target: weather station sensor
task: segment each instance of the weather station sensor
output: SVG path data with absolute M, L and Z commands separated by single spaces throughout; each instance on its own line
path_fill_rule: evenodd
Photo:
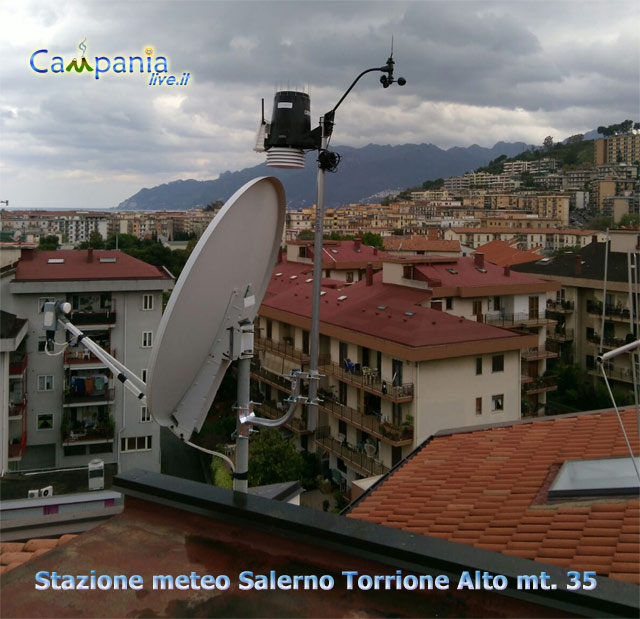
M 53 352 L 56 345 L 66 347 L 69 342 L 55 342 L 55 330 L 58 325 L 105 364 L 119 381 L 147 406 L 154 420 L 171 431 L 188 444 L 226 460 L 234 472 L 234 489 L 247 492 L 248 441 L 253 425 L 275 427 L 285 424 L 293 415 L 300 401 L 298 372 L 292 373 L 292 394 L 287 412 L 278 420 L 264 419 L 255 415 L 249 396 L 250 364 L 253 353 L 253 323 L 274 268 L 281 241 L 285 215 L 285 193 L 280 181 L 270 176 L 249 181 L 229 199 L 209 225 L 195 247 L 176 284 L 160 323 L 150 361 L 147 384 L 84 334 L 67 318 L 72 306 L 62 301 L 46 302 L 43 313 L 43 324 L 47 337 L 46 354 L 62 354 Z M 235 463 L 224 455 L 204 449 L 190 442 L 191 434 L 201 428 L 227 369 L 233 360 L 238 360 L 237 422 Z
M 266 153 L 266 166 L 289 169 L 304 168 L 305 150 L 318 150 L 317 198 L 315 213 L 315 225 L 310 346 L 307 430 L 314 432 L 317 426 L 318 406 L 321 402 L 316 395 L 321 376 L 318 371 L 319 359 L 319 330 L 322 269 L 323 221 L 324 217 L 326 172 L 336 172 L 341 155 L 328 149 L 329 140 L 332 135 L 336 111 L 360 79 L 366 74 L 372 72 L 383 72 L 379 82 L 385 89 L 395 83 L 402 87 L 407 83 L 404 77 L 394 78 L 393 42 L 392 38 L 391 54 L 385 65 L 368 69 L 359 74 L 333 108 L 321 117 L 319 126 L 312 130 L 310 119 L 310 99 L 306 93 L 291 91 L 276 91 L 271 121 L 267 123 L 264 116 L 264 98 L 262 102 L 262 119 L 258 129 L 254 151 Z

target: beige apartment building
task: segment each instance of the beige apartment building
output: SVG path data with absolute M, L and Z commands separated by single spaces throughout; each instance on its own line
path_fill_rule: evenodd
M 546 296 L 556 285 L 490 265 L 479 266 L 478 258 L 385 258 L 380 272 L 374 274 L 371 264 L 362 280 L 349 284 L 332 279 L 324 282 L 321 296 L 320 385 L 319 427 L 314 435 L 306 430 L 306 411 L 300 410 L 287 426 L 303 449 L 321 452 L 330 475 L 346 490 L 355 479 L 384 473 L 409 454 L 414 447 L 438 430 L 494 421 L 518 420 L 523 412 L 533 414 L 542 412 L 546 393 L 556 387 L 543 375 L 549 353 L 543 349 L 547 320 L 544 315 Z M 311 296 L 311 264 L 284 260 L 277 265 L 257 319 L 260 336 L 255 339 L 259 356 L 251 370 L 265 401 L 256 413 L 274 417 L 282 415 L 291 388 L 290 370 L 308 367 Z M 460 275 L 456 286 L 442 280 L 448 268 Z
M 594 160 L 596 165 L 600 165 L 608 163 L 621 163 L 634 164 L 640 160 L 640 134 L 625 134 L 602 138 L 594 141 Z
M 602 380 L 600 371 L 595 362 L 601 349 L 605 352 L 623 345 L 629 335 L 635 333 L 631 320 L 629 293 L 631 289 L 636 296 L 640 291 L 635 285 L 630 286 L 630 272 L 628 267 L 631 253 L 637 256 L 640 249 L 637 231 L 611 231 L 610 249 L 608 253 L 605 290 L 605 268 L 606 244 L 595 239 L 577 254 L 569 254 L 512 267 L 518 271 L 557 282 L 562 286 L 555 295 L 550 294 L 547 303 L 547 313 L 556 316 L 557 326 L 549 331 L 547 347 L 559 353 L 566 362 L 578 364 L 597 380 Z M 623 355 L 606 364 L 608 379 L 620 389 L 632 390 L 633 374 L 629 355 Z

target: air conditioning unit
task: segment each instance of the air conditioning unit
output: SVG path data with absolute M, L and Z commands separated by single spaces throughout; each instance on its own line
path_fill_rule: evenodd
M 40 490 L 40 496 L 43 497 L 48 497 L 53 496 L 53 486 L 48 486 L 41 489 Z
M 39 496 L 39 492 L 41 492 L 37 489 L 31 489 L 33 490 L 28 490 L 28 497 L 29 499 L 38 498 Z

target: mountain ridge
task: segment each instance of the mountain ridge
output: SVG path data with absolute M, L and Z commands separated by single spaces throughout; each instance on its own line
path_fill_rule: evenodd
M 369 144 L 363 147 L 337 146 L 331 149 L 342 155 L 337 175 L 327 175 L 325 202 L 327 207 L 366 201 L 378 201 L 385 195 L 399 191 L 406 187 L 421 185 L 424 181 L 456 175 L 475 169 L 504 154 L 511 158 L 531 147 L 523 142 L 500 142 L 489 148 L 473 144 L 467 147 L 452 147 L 445 150 L 433 144 L 417 144 L 389 145 Z M 308 153 L 305 169 L 301 170 L 284 170 L 267 167 L 265 163 L 237 171 L 225 171 L 215 180 L 180 179 L 149 188 L 144 188 L 118 205 L 115 210 L 185 210 L 206 205 L 217 200 L 226 200 L 240 187 L 257 176 L 274 176 L 283 182 L 289 208 L 310 207 L 316 200 L 316 177 L 315 154 Z

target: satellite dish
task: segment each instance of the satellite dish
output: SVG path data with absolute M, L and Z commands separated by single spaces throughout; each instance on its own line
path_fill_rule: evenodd
M 250 329 L 273 271 L 282 237 L 285 214 L 285 194 L 281 182 L 272 177 L 262 177 L 247 183 L 230 198 L 209 225 L 194 249 L 173 291 L 159 326 L 151 357 L 146 397 L 148 407 L 156 422 L 171 429 L 180 438 L 188 440 L 194 430 L 200 430 L 230 361 L 243 354 L 244 343 L 242 327 Z

